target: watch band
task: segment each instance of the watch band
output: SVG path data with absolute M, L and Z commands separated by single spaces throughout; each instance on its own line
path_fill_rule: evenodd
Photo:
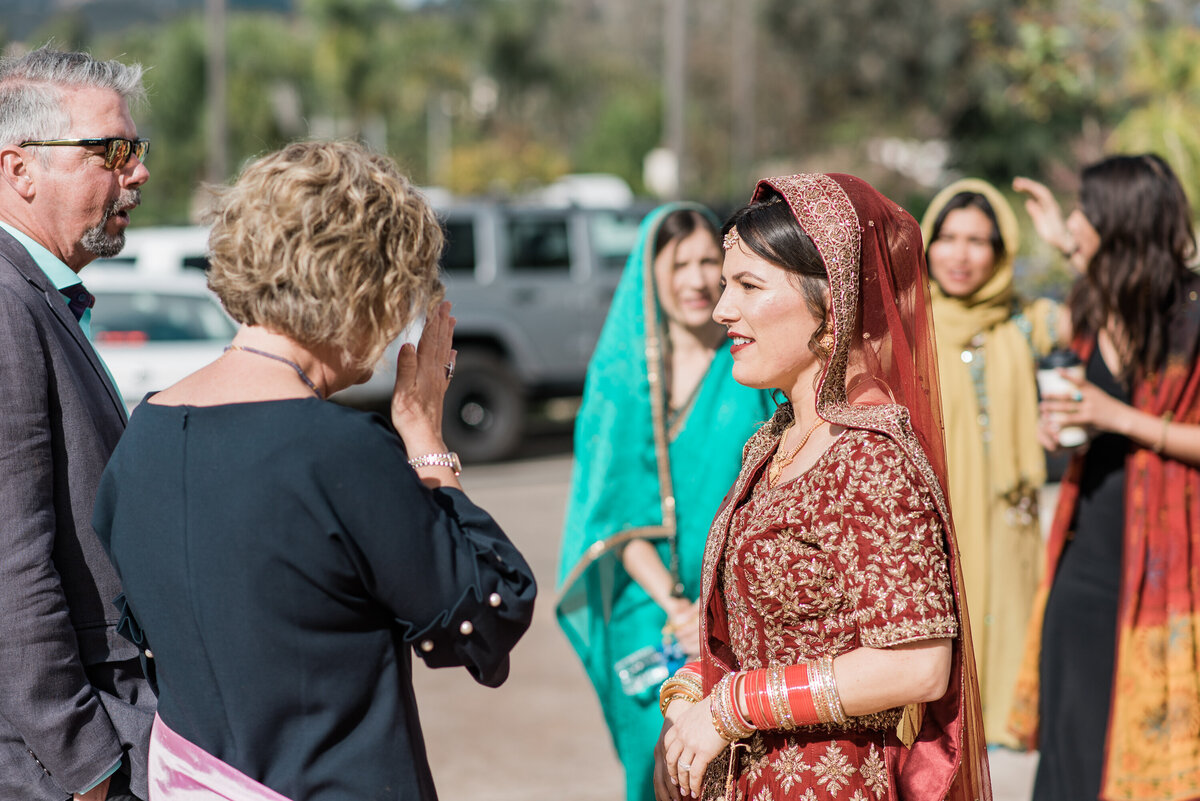
M 455 452 L 445 452 L 443 453 L 435 453 L 422 455 L 408 460 L 409 465 L 415 469 L 428 466 L 439 466 L 446 467 L 452 470 L 456 476 L 461 475 L 461 463 L 458 456 Z

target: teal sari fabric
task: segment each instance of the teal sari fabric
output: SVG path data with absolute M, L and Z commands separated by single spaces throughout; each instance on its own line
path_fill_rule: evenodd
M 635 538 L 654 542 L 664 564 L 670 567 L 674 540 L 683 592 L 691 600 L 698 598 L 704 545 L 715 511 L 739 472 L 743 444 L 774 409 L 766 393 L 741 386 L 731 378 L 732 359 L 727 342 L 719 348 L 692 401 L 669 431 L 662 379 L 665 326 L 653 283 L 653 247 L 661 221 L 674 209 L 693 208 L 712 218 L 700 205 L 672 204 L 655 209 L 642 223 L 637 246 L 629 258 L 588 370 L 583 402 L 575 426 L 575 459 L 558 576 L 557 618 L 594 684 L 619 756 L 625 768 L 628 801 L 651 801 L 652 751 L 662 724 L 655 685 L 631 696 L 625 693 L 613 665 L 636 650 L 661 643 L 665 614 L 625 572 L 620 559 L 621 546 Z

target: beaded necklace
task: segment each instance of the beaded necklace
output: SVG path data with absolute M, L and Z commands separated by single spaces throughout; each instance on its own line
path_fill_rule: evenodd
M 295 362 L 282 356 L 244 345 L 229 345 L 223 351 L 228 352 L 232 350 L 245 352 L 274 360 L 287 365 L 293 369 L 318 399 L 324 400 L 323 394 L 300 366 Z

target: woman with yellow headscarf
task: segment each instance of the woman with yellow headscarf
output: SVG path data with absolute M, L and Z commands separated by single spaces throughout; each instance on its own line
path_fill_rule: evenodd
M 1018 672 L 1026 626 L 1041 573 L 1042 547 L 1037 505 L 1038 492 L 1045 479 L 1044 452 L 1037 439 L 1036 360 L 1056 346 L 1061 328 L 1059 306 L 1046 299 L 1024 304 L 1013 290 L 1013 261 L 1019 245 L 1019 230 L 1013 208 L 993 186 L 975 178 L 952 183 L 932 200 L 922 222 L 930 275 L 946 438 L 951 503 L 958 537 L 981 690 L 985 732 L 990 745 L 1017 745 L 1005 725 Z

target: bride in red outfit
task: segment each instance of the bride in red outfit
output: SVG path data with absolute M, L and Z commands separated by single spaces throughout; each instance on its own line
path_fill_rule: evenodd
M 656 752 L 655 791 L 659 801 L 691 797 L 729 801 L 936 799 L 987 799 L 991 796 L 970 637 L 948 504 L 935 353 L 921 231 L 909 214 L 859 179 L 844 175 L 808 174 L 760 181 L 752 201 L 726 223 L 723 295 L 713 315 L 733 339 L 733 377 L 750 387 L 779 389 L 788 400 L 747 444 L 741 472 L 711 528 L 703 568 L 701 657 L 664 683 L 660 698 L 666 719 Z

